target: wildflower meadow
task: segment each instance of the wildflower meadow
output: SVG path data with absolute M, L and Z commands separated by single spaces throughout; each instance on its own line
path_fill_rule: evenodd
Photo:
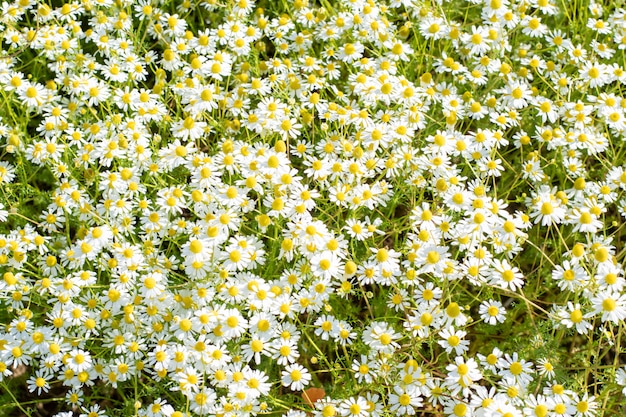
M 0 417 L 244 417 L 251 416 L 334 417 L 446 416 L 450 417 L 617 417 L 626 415 L 626 233 L 626 11 L 624 1 L 552 0 L 2 0 L 0 12 Z

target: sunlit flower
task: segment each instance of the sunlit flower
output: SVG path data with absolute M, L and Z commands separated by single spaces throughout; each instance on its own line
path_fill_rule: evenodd
M 288 387 L 294 391 L 299 391 L 303 389 L 310 382 L 311 376 L 308 370 L 302 366 L 298 364 L 293 364 L 291 365 L 287 365 L 282 373 L 282 379 L 281 379 L 283 386 Z

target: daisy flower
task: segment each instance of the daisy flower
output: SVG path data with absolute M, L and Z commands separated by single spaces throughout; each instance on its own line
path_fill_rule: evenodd
M 285 368 L 282 372 L 282 376 L 281 381 L 283 386 L 288 387 L 293 391 L 299 391 L 303 390 L 305 386 L 309 383 L 311 379 L 311 375 L 307 369 L 301 365 L 297 364 L 292 364 L 285 367 Z
M 369 413 L 369 407 L 368 403 L 364 397 L 359 396 L 355 397 L 351 397 L 342 401 L 339 406 L 339 411 L 342 416 L 359 417 L 367 417 Z
M 490 49 L 490 45 L 492 41 L 489 36 L 489 32 L 487 28 L 481 27 L 472 26 L 471 31 L 471 35 L 470 33 L 462 35 L 462 40 L 467 48 L 470 50 L 470 55 L 479 55 L 486 54 Z
M 27 382 L 29 392 L 37 392 L 37 395 L 41 395 L 42 392 L 47 393 L 50 387 L 50 386 L 48 381 L 49 377 L 44 370 L 43 372 L 41 369 L 37 371 L 36 370 L 35 375 L 30 376 Z
M 365 329 L 363 333 L 363 340 L 368 346 L 377 351 L 383 353 L 391 353 L 400 346 L 395 340 L 400 338 L 400 334 L 395 332 L 393 328 L 388 323 L 380 322 L 371 322 Z
M 490 280 L 491 284 L 505 289 L 510 289 L 511 291 L 515 291 L 524 285 L 524 277 L 517 267 L 513 266 L 506 260 L 493 259 L 493 268 Z
M 446 370 L 448 371 L 445 381 L 451 392 L 455 396 L 459 391 L 463 391 L 463 395 L 467 395 L 469 392 L 469 388 L 473 385 L 475 381 L 482 379 L 482 375 L 475 360 L 471 358 L 466 361 L 461 355 L 454 358 L 454 362 L 446 366 Z
M 176 122 L 172 126 L 172 135 L 176 138 L 185 141 L 194 141 L 200 138 L 204 133 L 207 127 L 206 123 L 202 121 L 198 121 L 192 116 L 188 116 Z
M 592 314 L 597 315 L 602 314 L 601 317 L 602 322 L 610 321 L 616 325 L 626 318 L 626 295 L 609 290 L 601 290 L 590 299 L 593 307 Z
M 23 84 L 17 91 L 23 103 L 28 107 L 34 108 L 38 108 L 45 104 L 49 100 L 49 96 L 48 92 L 45 87 L 38 83 L 31 84 L 30 83 L 26 84 Z
M 528 102 L 532 98 L 531 91 L 527 84 L 523 82 L 517 81 L 513 81 L 506 85 L 505 89 L 501 90 L 505 104 L 510 106 L 515 109 L 519 109 L 523 108 L 527 106 Z
M 462 401 L 453 399 L 449 399 L 444 402 L 444 410 L 445 415 L 449 416 L 460 417 L 468 417 L 474 415 L 474 407 L 471 405 L 469 405 Z
M 548 226 L 561 223 L 566 218 L 566 211 L 562 204 L 562 200 L 557 199 L 553 189 L 543 186 L 540 189 L 538 194 L 532 199 L 532 210 L 530 217 L 537 224 L 539 223 L 543 226 Z
M 393 393 L 389 395 L 389 409 L 397 415 L 415 415 L 422 405 L 421 393 L 417 387 L 409 385 L 407 386 L 399 386 L 395 385 Z
M 506 311 L 500 302 L 495 300 L 490 300 L 482 302 L 479 308 L 479 313 L 483 321 L 491 325 L 495 325 L 499 323 L 503 323 L 506 319 Z
M 460 330 L 455 330 L 453 326 L 443 330 L 438 335 L 442 338 L 437 343 L 442 346 L 449 355 L 453 350 L 456 355 L 461 355 L 469 349 L 470 341 L 462 339 L 467 335 L 467 332 Z
M 376 363 L 368 359 L 366 355 L 361 355 L 360 361 L 355 359 L 352 364 L 351 369 L 355 372 L 355 377 L 359 383 L 372 383 L 375 376 Z
M 585 314 L 580 304 L 568 301 L 566 308 L 560 309 L 557 310 L 557 314 L 560 319 L 560 323 L 568 328 L 574 327 L 579 334 L 586 334 L 593 329 L 593 325 L 589 321 L 585 320 L 591 315 L 589 313 Z
M 522 359 L 519 359 L 517 352 L 514 352 L 512 356 L 508 354 L 498 360 L 498 366 L 500 369 L 499 374 L 505 379 L 519 383 L 524 386 L 525 386 L 533 380 L 532 372 L 533 374 L 534 372 L 532 368 L 533 364 Z
M 68 353 L 70 357 L 66 365 L 74 372 L 79 373 L 88 370 L 92 365 L 92 359 L 90 353 L 86 351 L 79 349 L 75 349 Z
M 567 260 L 565 260 L 562 265 L 556 265 L 552 272 L 552 278 L 557 281 L 557 284 L 562 291 L 566 290 L 573 291 L 585 284 L 589 278 L 587 274 L 581 265 L 571 263 Z

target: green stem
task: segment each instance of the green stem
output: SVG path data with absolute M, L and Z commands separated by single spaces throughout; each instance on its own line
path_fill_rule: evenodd
M 14 395 L 12 391 L 3 380 L 0 384 L 4 389 L 5 392 L 12 398 L 13 402 L 14 405 L 18 407 L 21 412 L 26 416 L 30 416 L 31 415 L 26 409 L 22 407 L 22 405 L 17 399 Z M 7 405 L 11 405 L 13 404 L 9 404 Z

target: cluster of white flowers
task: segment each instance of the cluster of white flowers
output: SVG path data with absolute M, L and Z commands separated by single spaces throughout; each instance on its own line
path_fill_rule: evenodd
M 2 3 L 0 81 L 4 104 L 0 105 L 0 278 L 0 382 L 8 384 L 19 366 L 29 367 L 28 391 L 42 394 L 61 388 L 66 400 L 60 407 L 93 417 L 107 413 L 92 393 L 114 398 L 140 416 L 250 416 L 272 411 L 290 416 L 359 417 L 429 413 L 456 417 L 595 416 L 605 412 L 596 387 L 570 363 L 559 364 L 564 352 L 543 342 L 540 334 L 583 339 L 600 350 L 619 342 L 626 306 L 620 215 L 626 217 L 626 169 L 621 164 L 626 133 L 625 71 L 626 11 L 593 4 L 576 12 L 586 16 L 585 37 L 564 30 L 576 18 L 552 0 L 498 0 L 439 2 L 342 0 L 320 7 L 298 0 L 286 10 L 264 10 L 251 0 L 182 2 L 109 0 L 71 1 L 57 7 L 33 0 Z M 309 405 L 293 394 L 312 386 L 325 386 L 327 396 Z M 614 372 L 615 384 L 626 387 L 625 367 Z M 604 399 L 620 391 L 603 390 Z

